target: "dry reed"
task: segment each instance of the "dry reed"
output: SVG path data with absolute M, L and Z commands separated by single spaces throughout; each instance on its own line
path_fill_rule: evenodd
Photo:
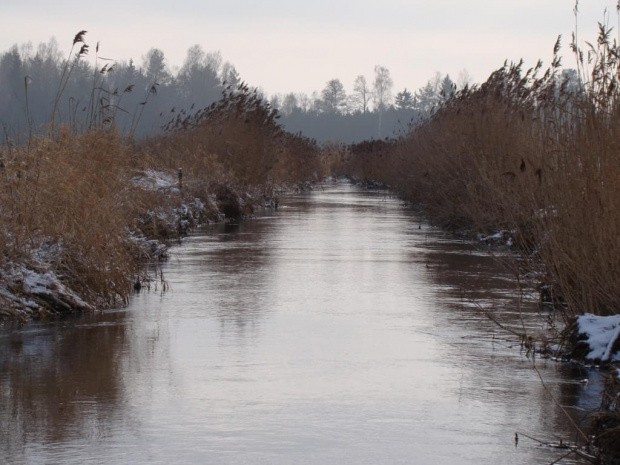
M 386 151 L 386 144 L 351 148 L 343 170 L 353 167 L 361 174 L 389 183 L 415 202 L 423 206 L 434 221 L 448 228 L 488 231 L 502 229 L 511 231 L 522 250 L 543 260 L 546 272 L 545 283 L 552 287 L 555 302 L 564 302 L 564 315 L 568 318 L 586 312 L 603 315 L 617 313 L 620 309 L 620 245 L 616 239 L 620 226 L 620 124 L 619 48 L 609 39 L 609 30 L 601 26 L 597 47 L 590 50 L 588 63 L 580 63 L 581 74 L 571 80 L 560 77 L 559 39 L 555 46 L 552 66 L 542 74 L 541 63 L 525 72 L 522 63 L 505 65 L 480 86 L 463 89 L 436 112 L 434 116 Z M 574 45 L 578 58 L 584 54 Z M 582 73 L 587 66 L 590 74 Z

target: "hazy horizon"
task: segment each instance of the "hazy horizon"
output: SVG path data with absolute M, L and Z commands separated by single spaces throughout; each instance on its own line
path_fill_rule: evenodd
M 574 26 L 573 1 L 549 0 L 544 3 L 532 0 L 518 2 L 481 0 L 468 3 L 444 0 L 429 5 L 421 1 L 386 0 L 378 7 L 365 0 L 354 3 L 321 0 L 301 5 L 275 0 L 260 2 L 241 0 L 235 2 L 235 8 L 226 8 L 220 3 L 189 0 L 174 3 L 138 0 L 129 4 L 114 0 L 106 3 L 106 9 L 89 5 L 76 7 L 46 0 L 36 1 L 36 9 L 30 4 L 6 2 L 0 22 L 0 52 L 31 41 L 34 46 L 55 37 L 66 57 L 74 34 L 83 29 L 88 31 L 85 41 L 93 47 L 101 41 L 100 54 L 120 61 L 132 59 L 139 65 L 149 48 L 155 47 L 164 51 L 170 69 L 181 66 L 189 47 L 198 43 L 207 51 L 220 51 L 224 60 L 232 63 L 246 82 L 263 89 L 267 94 L 320 91 L 328 80 L 338 77 L 348 90 L 359 73 L 372 80 L 374 66 L 379 64 L 391 70 L 395 92 L 407 88 L 413 91 L 421 87 L 438 71 L 456 78 L 461 70 L 466 69 L 476 83 L 483 81 L 506 60 L 515 61 L 523 58 L 527 65 L 534 65 L 539 58 L 548 65 L 557 35 L 562 33 L 566 68 L 574 65 L 568 46 Z M 609 12 L 609 24 L 616 26 L 615 2 L 596 0 L 579 4 L 579 40 L 595 41 L 597 21 L 602 21 L 605 7 Z

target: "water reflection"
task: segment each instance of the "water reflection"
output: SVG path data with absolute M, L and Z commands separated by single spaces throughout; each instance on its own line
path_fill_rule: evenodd
M 576 429 L 570 427 L 571 421 L 582 426 L 586 432 L 587 413 L 598 406 L 603 378 L 599 373 L 574 364 L 563 364 L 529 357 L 521 345 L 520 339 L 500 328 L 485 315 L 484 311 L 490 312 L 506 327 L 521 333 L 533 334 L 537 337 L 548 332 L 546 322 L 539 312 L 537 303 L 527 289 L 521 289 L 508 260 L 503 260 L 501 256 L 491 257 L 485 247 L 458 240 L 435 230 L 433 241 L 426 240 L 423 247 L 427 251 L 423 258 L 431 265 L 426 269 L 443 306 L 447 306 L 453 310 L 447 313 L 442 307 L 435 313 L 437 326 L 446 326 L 454 331 L 453 340 L 449 345 L 455 350 L 455 357 L 470 359 L 471 365 L 462 375 L 468 378 L 460 383 L 471 387 L 464 392 L 459 388 L 459 396 L 483 399 L 485 403 L 498 402 L 510 410 L 503 427 L 507 436 L 512 428 L 547 442 L 576 440 L 579 435 Z M 558 403 L 565 408 L 540 408 Z M 538 368 L 544 382 L 541 381 L 534 367 Z M 517 297 L 522 290 L 522 299 Z
M 214 226 L 204 234 L 192 236 L 175 251 L 163 270 L 172 291 L 141 293 L 126 311 L 0 332 L 0 365 L 2 449 L 10 463 L 232 463 L 236 464 L 345 463 L 545 463 L 558 457 L 555 452 L 524 440 L 514 449 L 515 430 L 546 440 L 574 435 L 570 423 L 550 398 L 550 392 L 576 416 L 595 402 L 596 377 L 568 366 L 544 361 L 538 365 L 550 391 L 546 391 L 515 339 L 504 333 L 467 303 L 472 299 L 493 306 L 515 325 L 522 323 L 513 295 L 514 283 L 509 273 L 465 243 L 453 240 L 426 225 L 386 193 L 362 191 L 343 184 L 321 192 L 290 197 L 278 212 L 247 222 Z M 538 328 L 539 320 L 524 306 L 523 320 L 527 328 Z M 586 376 L 592 380 L 588 385 L 578 382 Z
M 92 321 L 84 319 L 77 324 L 60 322 L 54 325 L 33 323 L 23 330 L 3 331 L 0 336 L 0 399 L 0 449 L 12 456 L 36 443 L 57 443 L 76 438 L 86 439 L 105 435 L 112 419 L 123 403 L 123 389 L 119 375 L 128 344 L 125 320 L 121 314 L 111 314 Z

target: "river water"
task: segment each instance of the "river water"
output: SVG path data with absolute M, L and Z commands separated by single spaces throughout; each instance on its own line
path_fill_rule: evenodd
M 367 191 L 337 182 L 321 191 L 286 198 L 280 210 L 236 225 L 216 225 L 176 246 L 161 270 L 170 289 L 162 294 L 160 285 L 137 295 L 128 307 L 96 315 L 0 329 L 0 463 L 71 464 L 95 463 L 322 464 L 545 464 L 560 457 L 562 452 L 538 445 L 523 434 L 546 441 L 574 439 L 575 434 L 566 415 L 554 402 L 552 396 L 575 418 L 596 405 L 600 381 L 596 373 L 568 364 L 536 360 L 546 385 L 545 389 L 517 340 L 481 315 L 476 305 L 492 308 L 504 323 L 537 332 L 543 327 L 531 305 L 522 305 L 522 324 L 512 276 L 487 254 L 430 227 L 405 206 L 382 191 Z M 513 443 L 516 431 L 522 434 L 518 447 Z

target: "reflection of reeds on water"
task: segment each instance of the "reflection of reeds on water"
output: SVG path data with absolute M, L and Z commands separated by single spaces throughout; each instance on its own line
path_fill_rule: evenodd
M 105 436 L 107 424 L 123 404 L 119 373 L 123 362 L 122 354 L 128 350 L 126 328 L 116 313 L 89 327 L 67 325 L 58 332 L 52 329 L 34 335 L 27 332 L 15 332 L 0 356 L 0 368 L 2 372 L 0 395 L 0 428 L 5 432 L 0 439 L 0 448 L 15 458 L 21 455 L 25 441 L 34 442 L 55 443 L 79 439 L 91 439 L 94 435 Z M 107 320 L 115 324 L 106 324 Z

